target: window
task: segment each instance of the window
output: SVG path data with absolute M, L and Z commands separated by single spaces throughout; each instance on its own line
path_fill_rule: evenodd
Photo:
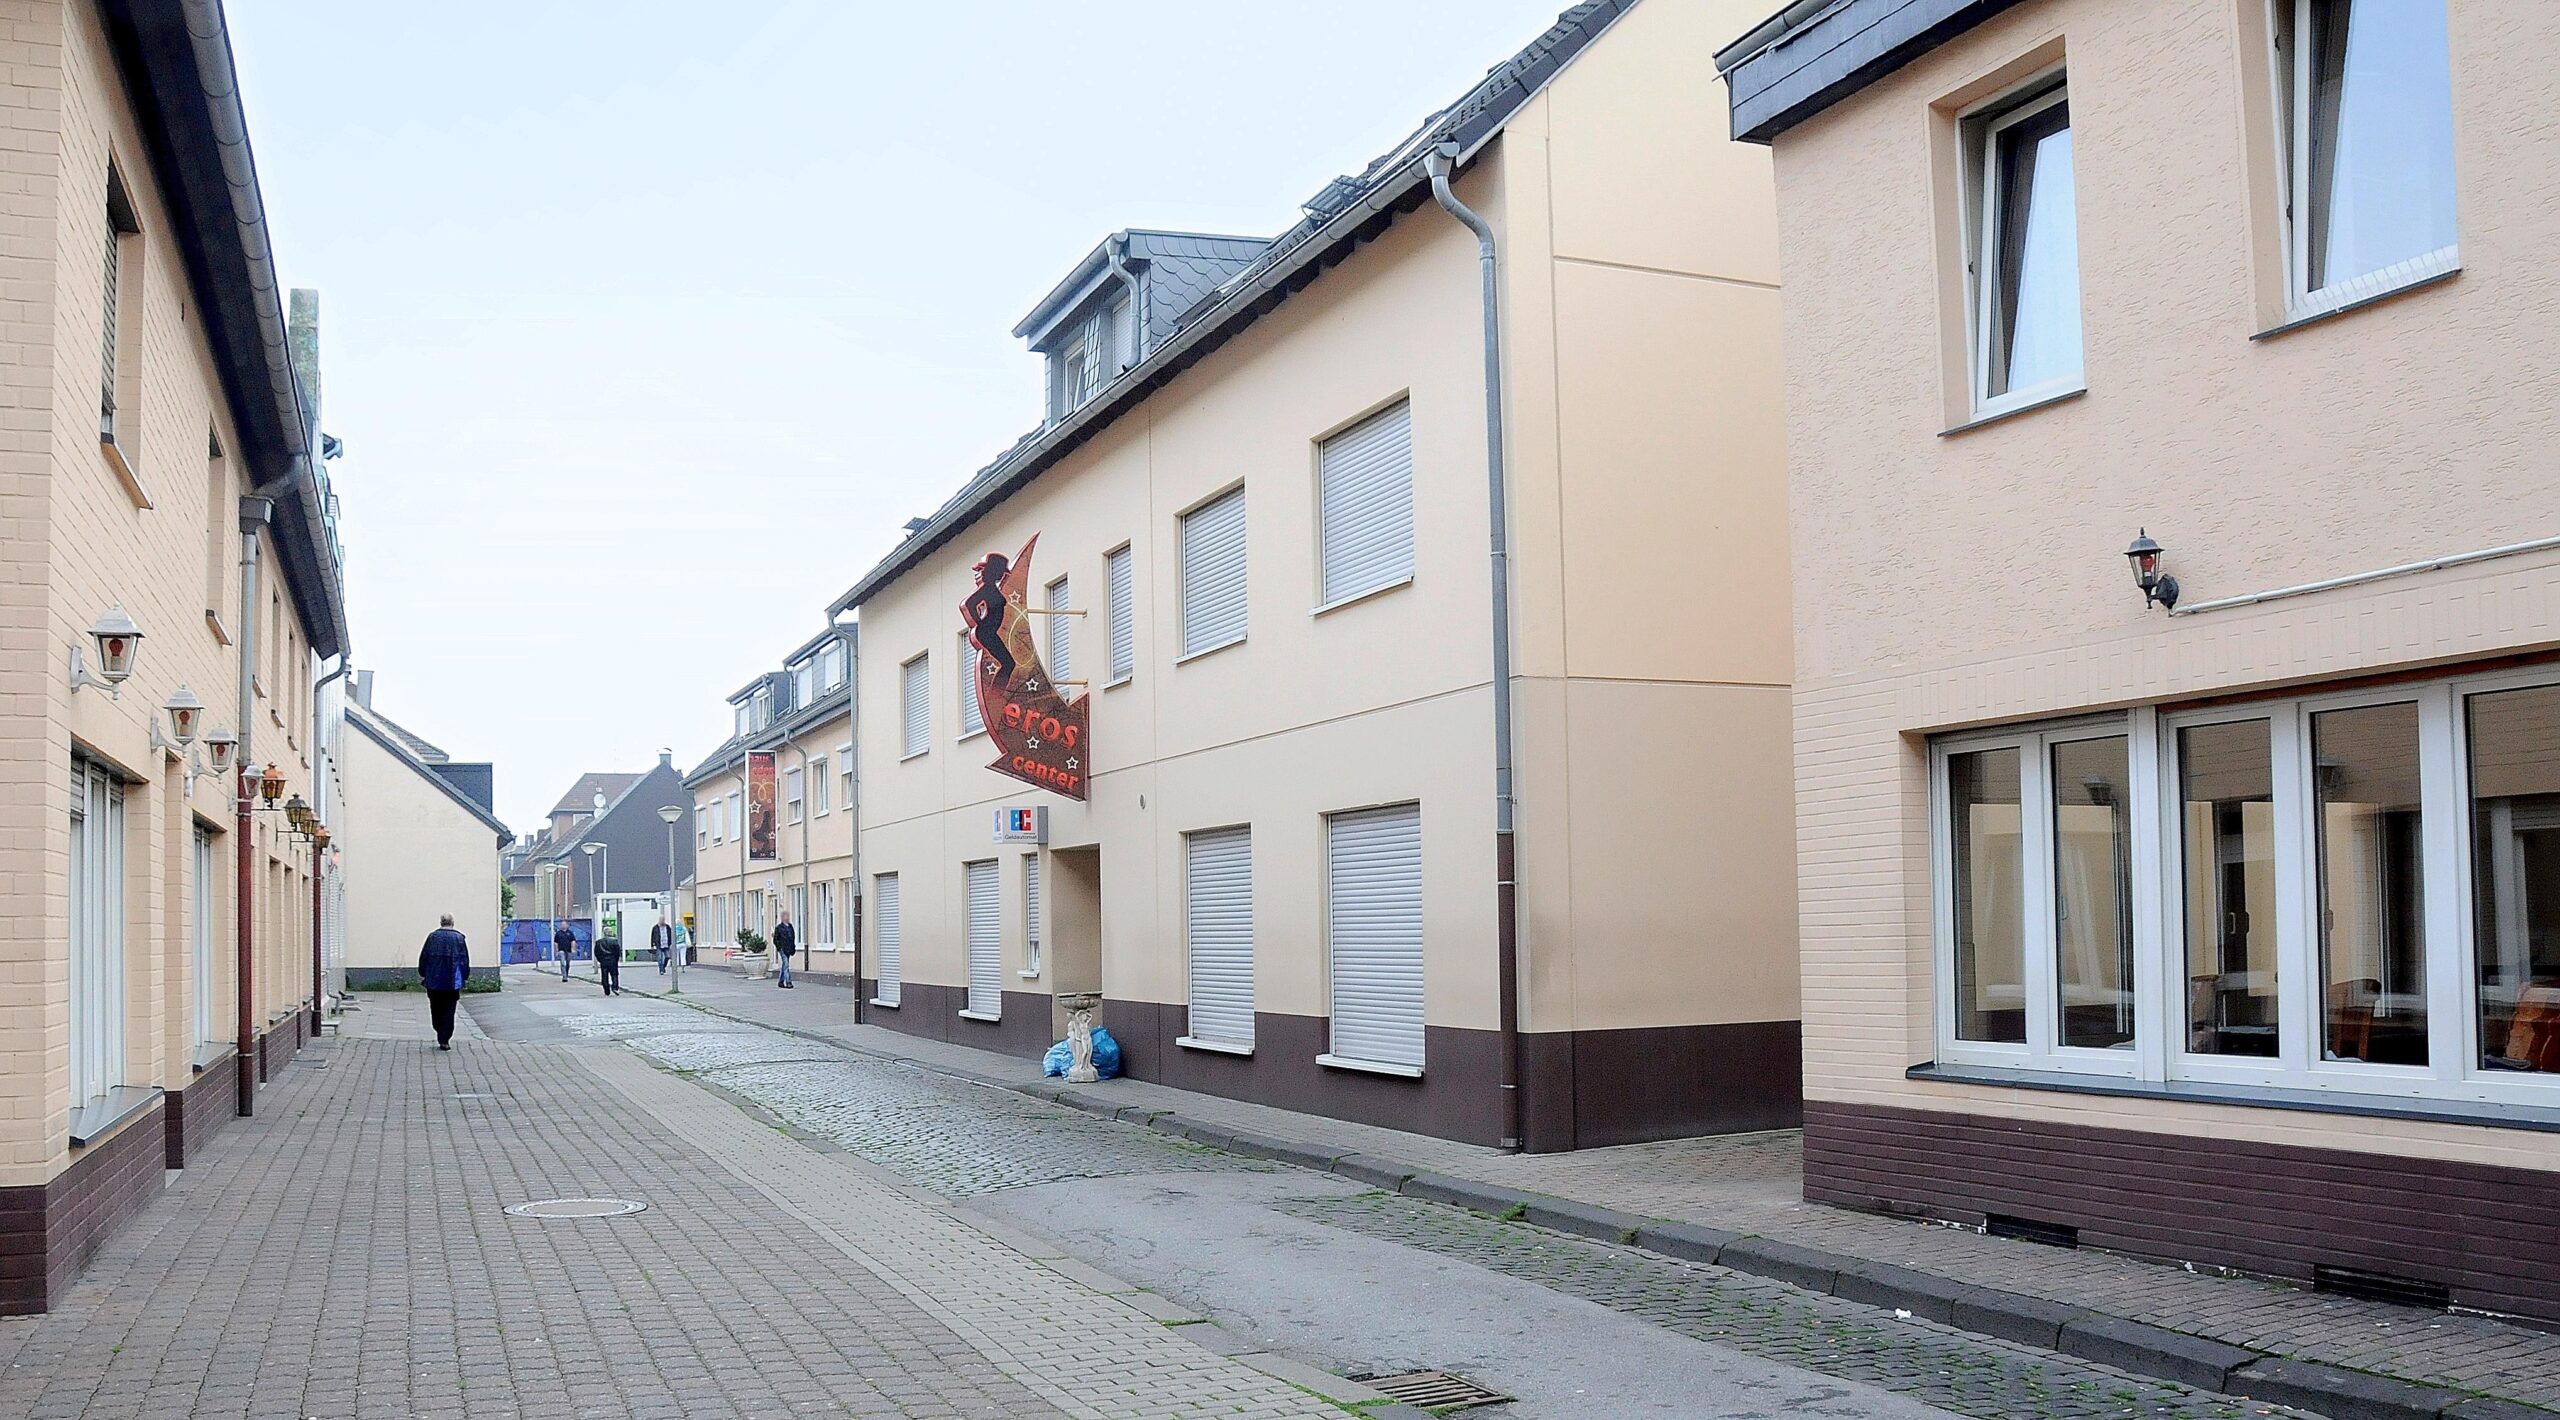
M 856 807 L 855 782 L 857 767 L 852 743 L 848 742 L 839 745 L 836 752 L 842 778 L 842 801 L 849 814 Z
M 1001 934 L 997 864 L 989 860 L 964 864 L 964 934 L 966 961 L 966 989 L 964 1015 L 992 1021 L 1001 1015 Z
M 810 759 L 808 783 L 811 801 L 812 816 L 824 816 L 830 812 L 830 784 L 828 759 L 823 754 Z
M 902 664 L 902 757 L 911 758 L 926 753 L 930 747 L 929 657 L 921 655 Z
M 755 727 L 752 722 L 752 713 L 749 705 L 741 704 L 734 707 L 734 736 L 742 738 L 752 733 Z
M 1072 632 L 1074 617 L 1062 615 L 1043 618 L 1048 624 L 1048 641 L 1046 667 L 1053 685 L 1073 679 L 1072 658 Z M 1071 607 L 1070 579 L 1062 576 L 1049 583 L 1044 591 L 1044 606 L 1053 610 Z
M 818 688 L 817 666 L 812 660 L 798 666 L 793 673 L 793 709 L 801 709 L 813 704 L 817 698 Z
M 841 641 L 830 644 L 822 651 L 820 661 L 822 676 L 825 686 L 830 691 L 843 687 L 848 681 L 848 660 L 847 649 Z
M 1250 1051 L 1255 1039 L 1251 829 L 1241 826 L 1186 834 L 1186 934 L 1189 980 L 1188 1028 L 1178 1043 L 1196 1048 Z
M 1026 978 L 1038 978 L 1042 969 L 1042 861 L 1035 850 L 1023 858 L 1025 963 L 1020 975 Z
M 2560 1105 L 2560 674 L 2544 667 L 2350 691 L 1951 737 L 1932 747 L 1939 1055 L 1948 1062 L 2465 1103 Z
M 807 933 L 812 925 L 807 912 L 808 905 L 806 884 L 794 884 L 788 891 L 788 913 L 797 933 Z
M 2078 388 L 2082 383 L 2082 336 L 2073 149 L 2067 88 L 2057 79 L 2023 97 L 1968 120 L 1965 127 L 1975 218 L 1970 249 L 1974 401 L 1978 414 L 1998 413 Z
M 708 847 L 711 841 L 710 830 L 710 817 L 705 806 L 697 805 L 694 815 L 698 851 Z
M 784 774 L 784 786 L 786 822 L 795 824 L 801 822 L 803 818 L 805 773 L 803 767 L 794 767 Z
M 815 883 L 816 915 L 810 924 L 813 936 L 811 945 L 816 948 L 833 950 L 838 944 L 835 891 L 832 881 Z
M 1320 603 L 1327 607 L 1412 580 L 1414 567 L 1410 402 L 1402 402 L 1323 442 L 1319 448 Z
M 970 633 L 964 632 L 959 635 L 958 650 L 955 661 L 959 674 L 956 695 L 959 712 L 959 737 L 962 741 L 984 732 L 983 708 L 980 701 L 977 682 L 982 654 L 973 644 Z
M 75 1109 L 100 1103 L 125 1081 L 125 813 L 123 789 L 101 766 L 75 760 L 72 771 L 69 871 L 70 987 L 70 1095 Z
M 1052 357 L 1051 421 L 1063 419 L 1099 394 L 1121 370 L 1128 351 L 1128 304 L 1124 297 L 1082 321 L 1055 348 Z
M 875 875 L 873 899 L 875 954 L 875 1004 L 895 1007 L 901 1000 L 901 916 L 899 874 L 890 873 Z
M 2289 292 L 2295 315 L 2315 314 L 2453 269 L 2458 265 L 2449 46 L 2444 0 L 2273 0 L 2285 123 Z
M 1327 942 L 1330 959 L 1330 1050 L 1319 1063 L 1418 1076 L 1423 1066 L 1425 1035 L 1424 957 L 1419 806 L 1410 805 L 1334 815 L 1327 818 Z
M 1134 674 L 1133 556 L 1131 547 L 1125 545 L 1107 555 L 1108 678 L 1110 683 L 1125 681 Z
M 232 496 L 226 454 L 217 434 L 209 429 L 207 434 L 205 612 L 210 616 L 219 618 L 230 600 L 227 574 L 237 554 L 237 506 Z
M 723 822 L 729 838 L 742 841 L 744 835 L 743 798 L 742 791 L 733 791 L 728 794 Z
M 119 399 L 124 392 L 124 372 L 120 367 L 120 327 L 131 322 L 140 287 L 138 260 L 140 253 L 138 218 L 119 172 L 111 162 L 106 175 L 105 207 L 107 222 L 103 261 L 101 403 L 100 434 L 103 441 L 117 442 Z
M 752 724 L 755 729 L 762 730 L 773 723 L 775 706 L 774 688 L 768 684 L 756 690 L 752 698 L 753 713 Z
M 1180 520 L 1181 656 L 1194 656 L 1245 640 L 1247 629 L 1246 511 L 1244 493 L 1241 487 L 1193 510 Z
M 198 827 L 193 833 L 193 878 L 191 934 L 194 1044 L 202 1046 L 216 1041 L 214 920 L 218 909 L 215 839 L 211 833 Z

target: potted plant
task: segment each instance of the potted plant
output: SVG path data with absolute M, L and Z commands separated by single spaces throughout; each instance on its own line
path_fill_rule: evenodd
M 740 975 L 752 979 L 760 979 L 768 974 L 770 967 L 767 938 L 753 928 L 742 927 L 735 933 L 736 947 L 734 958 Z

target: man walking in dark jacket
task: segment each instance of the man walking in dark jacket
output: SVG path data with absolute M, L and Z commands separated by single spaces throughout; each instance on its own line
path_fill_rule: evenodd
M 651 929 L 651 948 L 657 959 L 657 966 L 661 975 L 667 974 L 674 943 L 673 929 L 663 914 L 660 919 Z
M 431 1020 L 440 1051 L 449 1051 L 459 997 L 471 973 L 467 939 L 455 929 L 453 916 L 443 915 L 440 927 L 425 938 L 419 962 L 419 973 L 429 1001 Z
M 570 979 L 571 965 L 576 943 L 575 933 L 564 920 L 556 929 L 552 940 L 559 962 L 561 975 L 564 982 Z
M 784 989 L 793 988 L 792 962 L 797 946 L 796 930 L 787 911 L 779 915 L 772 937 L 772 944 L 779 960 L 777 987 Z
M 594 941 L 593 952 L 604 994 L 609 995 L 619 994 L 619 966 L 624 951 L 614 926 L 609 925 Z

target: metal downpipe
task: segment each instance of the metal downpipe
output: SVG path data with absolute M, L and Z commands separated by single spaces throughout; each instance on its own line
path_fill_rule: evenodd
M 1480 254 L 1488 497 L 1495 780 L 1497 931 L 1500 1027 L 1503 1038 L 1504 1146 L 1515 1151 L 1525 1149 L 1522 1062 L 1513 772 L 1513 689 L 1507 525 L 1507 491 L 1497 242 L 1492 226 L 1455 196 L 1450 180 L 1459 147 L 1444 141 L 1425 154 L 1423 164 L 1437 203 L 1476 235 Z
M 311 1038 L 318 1039 L 325 1017 L 325 973 L 323 943 L 323 885 L 328 870 L 325 857 L 315 841 L 312 852 L 313 902 L 311 932 L 312 957 Z M 325 718 L 321 695 L 328 685 L 346 675 L 352 667 L 351 657 L 341 654 L 335 668 L 315 681 L 313 689 L 312 736 L 315 770 L 315 810 L 322 810 L 322 824 L 326 825 L 325 806 L 330 802 L 327 786 L 318 779 L 329 772 L 331 762 L 322 733 Z

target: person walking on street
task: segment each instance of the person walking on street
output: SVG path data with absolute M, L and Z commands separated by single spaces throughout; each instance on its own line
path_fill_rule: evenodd
M 593 953 L 604 995 L 620 994 L 619 970 L 623 949 L 616 930 L 610 925 L 595 939 Z
M 459 997 L 469 978 L 470 964 L 466 937 L 454 928 L 453 916 L 443 915 L 440 927 L 426 936 L 419 961 L 419 973 L 429 1001 L 431 1021 L 440 1051 L 449 1051 Z
M 552 940 L 559 962 L 561 976 L 564 982 L 570 979 L 571 965 L 576 943 L 575 933 L 567 922 L 563 921 L 555 930 Z
M 780 914 L 773 932 L 772 944 L 779 959 L 777 988 L 788 989 L 793 988 L 792 961 L 797 948 L 796 930 L 793 925 L 789 913 L 786 911 Z
M 663 913 L 651 930 L 651 948 L 656 957 L 658 971 L 662 976 L 667 974 L 670 960 L 674 947 L 673 929 Z

